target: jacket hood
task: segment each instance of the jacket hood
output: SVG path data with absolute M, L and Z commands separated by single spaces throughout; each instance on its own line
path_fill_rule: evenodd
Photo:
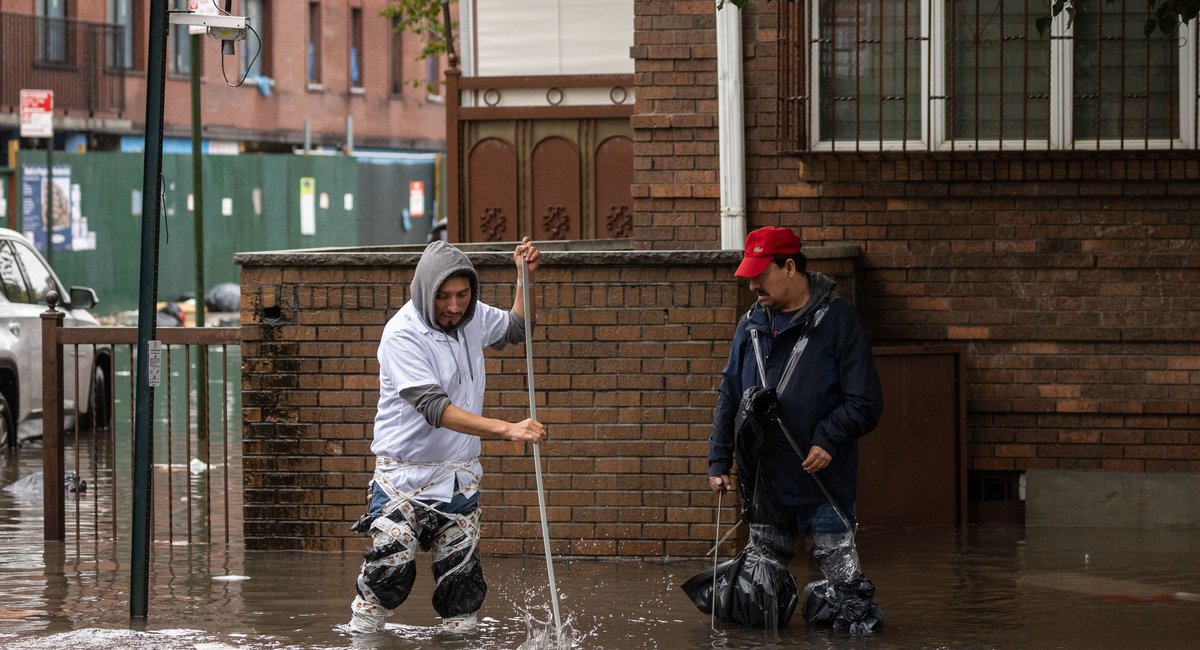
M 472 319 L 478 302 L 479 282 L 477 273 L 469 259 L 463 252 L 447 242 L 436 240 L 426 247 L 416 267 L 410 287 L 410 297 L 420 317 L 427 327 L 435 331 L 444 331 L 448 334 L 463 327 Z M 436 318 L 435 299 L 438 290 L 447 279 L 458 273 L 465 273 L 468 277 L 471 289 L 471 301 L 463 317 L 455 328 L 446 331 L 438 324 Z
M 836 286 L 835 282 L 830 278 L 818 272 L 811 271 L 807 272 L 810 288 L 810 298 L 794 320 L 801 321 L 809 318 L 832 298 L 832 293 Z
M 790 329 L 795 326 L 807 327 L 808 322 L 820 308 L 824 306 L 832 299 L 836 284 L 832 279 L 821 273 L 814 271 L 806 271 L 809 282 L 810 298 L 785 329 Z M 770 331 L 769 320 L 771 316 L 761 302 L 754 302 L 748 314 L 750 321 L 758 329 L 765 331 Z

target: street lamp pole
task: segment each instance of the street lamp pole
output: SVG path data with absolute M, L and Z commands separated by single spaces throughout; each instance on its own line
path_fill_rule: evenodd
M 130 589 L 130 618 L 143 620 L 147 617 L 150 526 L 153 405 L 153 391 L 159 375 L 156 371 L 151 384 L 151 354 L 158 362 L 160 349 L 154 339 L 156 332 L 156 305 L 158 270 L 160 202 L 162 187 L 162 142 L 165 89 L 166 44 L 168 31 L 167 3 L 162 1 L 150 2 L 149 43 L 145 121 L 146 127 L 142 191 L 140 276 L 133 468 L 133 514 Z

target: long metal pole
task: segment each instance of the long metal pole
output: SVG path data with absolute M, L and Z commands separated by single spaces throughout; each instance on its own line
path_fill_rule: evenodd
M 718 477 L 718 485 L 722 488 L 717 491 L 718 497 L 718 502 L 715 517 L 715 543 L 713 549 L 713 564 L 712 575 L 713 579 L 710 606 L 710 627 L 717 632 L 715 625 L 715 614 L 717 607 L 718 594 L 717 593 L 717 574 L 718 566 L 719 546 L 721 542 L 720 534 L 720 517 L 722 506 L 722 499 L 724 490 L 724 486 L 720 486 L 720 480 Z
M 195 300 L 194 325 L 202 328 L 205 324 L 205 288 L 204 201 L 202 159 L 200 68 L 201 36 L 193 33 L 190 37 L 190 81 L 191 89 L 193 205 L 195 263 Z M 208 414 L 208 355 L 207 346 L 199 346 L 197 392 L 197 437 L 199 458 L 206 464 L 210 462 Z
M 540 444 L 533 443 L 534 462 L 541 527 L 544 544 L 544 549 L 555 629 L 555 639 L 561 641 L 562 629 L 557 591 L 551 551 L 540 457 Z M 526 260 L 522 257 L 521 275 L 525 317 L 525 344 L 527 371 L 527 379 L 530 408 L 530 418 L 536 420 L 536 398 L 532 357 L 532 333 L 529 271 Z
M 163 110 L 165 94 L 165 57 L 168 19 L 166 2 L 150 2 L 149 43 L 145 121 L 146 128 L 142 191 L 142 219 L 139 298 L 133 469 L 133 519 L 131 549 L 130 615 L 132 619 L 145 619 L 147 615 L 150 530 L 152 440 L 153 388 L 150 384 L 150 346 L 156 334 L 155 300 L 157 293 L 157 278 L 162 157 Z
M 54 138 L 52 134 L 47 140 L 46 150 L 47 168 L 45 202 L 44 210 L 46 217 L 45 229 L 46 233 L 46 248 L 45 255 L 47 264 L 53 268 L 53 256 L 54 188 L 53 184 L 54 178 L 53 160 Z

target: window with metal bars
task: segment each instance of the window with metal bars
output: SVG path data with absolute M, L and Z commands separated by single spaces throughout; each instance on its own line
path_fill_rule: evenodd
M 1200 131 L 1197 95 L 1200 71 L 1196 20 L 1172 36 L 1143 33 L 1147 9 L 1140 3 L 1097 3 L 1068 26 L 1065 14 L 1056 19 L 1049 33 L 1040 35 L 1034 23 L 1048 11 L 1046 4 L 1032 0 L 799 0 L 777 3 L 780 18 L 779 135 L 781 150 L 796 152 L 847 151 L 1070 150 L 1196 149 Z

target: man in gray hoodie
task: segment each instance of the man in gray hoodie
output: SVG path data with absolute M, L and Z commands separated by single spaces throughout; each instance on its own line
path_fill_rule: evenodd
M 540 253 L 526 237 L 513 252 L 518 274 L 513 308 L 507 312 L 479 301 L 479 278 L 467 255 L 445 241 L 430 242 L 417 265 L 411 285 L 411 299 L 386 324 L 377 354 L 380 370 L 380 393 L 371 448 L 378 461 L 368 492 L 368 512 L 352 528 L 372 535 L 373 546 L 364 553 L 349 630 L 358 633 L 383 630 L 385 618 L 407 598 L 415 577 L 415 557 L 418 549 L 433 552 L 434 606 L 448 631 L 466 631 L 473 627 L 487 590 L 478 554 L 481 437 L 539 443 L 546 439 L 546 426 L 532 419 L 512 423 L 482 416 L 485 381 L 483 350 L 524 341 L 526 312 L 533 323 L 534 305 L 524 305 L 522 282 L 530 282 L 540 262 Z M 530 277 L 521 278 L 522 259 Z

